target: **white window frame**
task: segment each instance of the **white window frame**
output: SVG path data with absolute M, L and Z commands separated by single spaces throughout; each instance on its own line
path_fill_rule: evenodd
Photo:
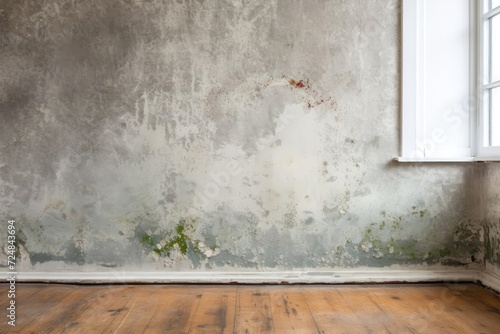
M 477 107 L 479 112 L 478 123 L 478 134 L 477 143 L 478 151 L 476 160 L 491 160 L 500 161 L 500 146 L 489 146 L 485 145 L 486 137 L 491 135 L 491 128 L 487 129 L 486 126 L 490 123 L 486 120 L 490 115 L 491 101 L 489 91 L 494 88 L 500 87 L 500 80 L 493 82 L 489 82 L 489 69 L 491 58 L 491 50 L 489 43 L 491 36 L 486 37 L 485 30 L 485 26 L 489 19 L 500 14 L 500 6 L 486 12 L 485 7 L 485 1 L 479 0 L 477 7 L 477 14 L 478 48 L 477 52 L 478 66 L 478 71 L 477 82 L 478 90 Z
M 424 143 L 434 140 L 439 143 L 440 132 L 431 132 L 431 138 L 425 138 L 425 128 L 423 106 L 425 105 L 423 72 L 424 64 L 424 0 L 403 0 L 402 25 L 402 37 L 403 41 L 402 56 L 403 60 L 402 79 L 402 138 L 401 155 L 396 160 L 402 162 L 462 162 L 485 161 L 500 161 L 500 147 L 489 147 L 482 144 L 486 129 L 484 128 L 487 104 L 484 98 L 486 91 L 492 87 L 500 86 L 500 81 L 492 84 L 484 84 L 482 74 L 485 70 L 484 39 L 484 22 L 492 13 L 483 14 L 483 0 L 469 0 L 469 8 L 470 18 L 468 27 L 470 44 L 468 48 L 470 64 L 469 69 L 469 95 L 472 103 L 467 102 L 469 110 L 467 115 L 470 126 L 468 134 L 464 134 L 467 138 L 470 146 L 469 150 L 459 149 L 445 157 L 430 157 L 425 155 Z

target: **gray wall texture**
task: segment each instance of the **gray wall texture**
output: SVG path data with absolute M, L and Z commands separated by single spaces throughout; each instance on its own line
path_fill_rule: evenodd
M 21 270 L 213 270 L 217 271 L 331 269 L 392 266 L 410 268 L 432 265 L 450 267 L 482 267 L 486 260 L 500 265 L 499 236 L 500 173 L 498 167 L 479 164 L 397 164 L 390 160 L 399 153 L 400 55 L 400 1 L 329 0 L 85 0 L 5 0 L 0 3 L 0 148 L 1 236 L 5 236 L 7 220 L 16 219 Z M 5 252 L 6 236 L 0 242 Z
M 496 164 L 490 164 L 486 167 L 485 192 L 487 204 L 486 207 L 485 241 L 487 270 L 500 274 L 500 164 L 494 163 Z

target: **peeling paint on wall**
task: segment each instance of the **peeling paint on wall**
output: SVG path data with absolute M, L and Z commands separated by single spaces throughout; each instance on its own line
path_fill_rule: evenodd
M 20 0 L 0 3 L 0 157 L 0 203 L 3 221 L 15 218 L 19 225 L 21 270 L 103 269 L 116 270 L 285 270 L 399 266 L 482 266 L 485 260 L 500 264 L 498 210 L 490 209 L 487 220 L 476 206 L 481 189 L 470 180 L 483 180 L 483 166 L 470 164 L 452 165 L 397 164 L 389 162 L 399 150 L 400 1 L 325 1 L 305 5 L 300 1 L 116 1 Z M 498 195 L 489 202 L 498 207 Z

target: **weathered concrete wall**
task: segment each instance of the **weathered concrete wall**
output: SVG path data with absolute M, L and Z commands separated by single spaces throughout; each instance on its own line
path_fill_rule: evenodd
M 483 167 L 471 164 L 398 164 L 390 161 L 399 152 L 400 8 L 399 1 L 199 0 L 88 0 L 1 1 L 0 96 L 0 179 L 2 221 L 16 218 L 22 259 L 20 270 L 98 269 L 131 270 L 253 270 L 437 265 L 466 266 L 482 265 L 484 254 L 482 201 L 477 197 L 483 175 Z
M 500 274 L 500 164 L 496 163 L 492 163 L 486 165 L 485 190 L 486 212 L 485 243 L 486 253 L 485 255 L 487 267 L 486 266 L 487 271 Z

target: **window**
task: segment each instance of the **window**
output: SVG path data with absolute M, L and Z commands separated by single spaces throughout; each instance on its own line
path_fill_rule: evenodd
M 467 161 L 500 159 L 500 14 L 500 0 L 403 0 L 402 105 L 402 151 L 398 161 Z
M 479 53 L 479 88 L 480 132 L 480 136 L 478 142 L 478 156 L 491 157 L 500 157 L 500 0 L 482 0 L 480 5 L 479 32 L 480 38 Z

